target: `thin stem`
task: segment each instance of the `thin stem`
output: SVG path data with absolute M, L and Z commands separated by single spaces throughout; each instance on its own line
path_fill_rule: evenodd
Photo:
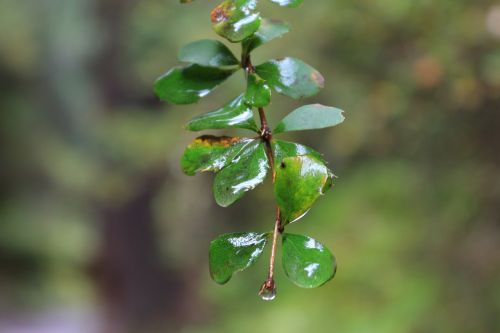
M 269 293 L 275 293 L 275 286 L 274 275 L 276 258 L 278 238 L 283 232 L 283 227 L 281 223 L 281 211 L 279 206 L 276 207 L 276 217 L 272 240 L 271 252 L 268 277 L 262 286 L 259 293 L 262 296 Z M 258 110 L 261 124 L 260 135 L 266 146 L 266 154 L 268 158 L 270 168 L 272 175 L 272 180 L 274 185 L 276 179 L 276 175 L 274 161 L 274 155 L 272 147 L 272 133 L 269 127 L 264 108 L 260 107 Z M 250 55 L 244 51 L 242 55 L 242 66 L 245 70 L 246 76 L 255 72 L 255 69 L 251 61 Z
M 278 208 L 277 206 L 277 215 L 275 223 L 275 226 L 273 234 L 273 239 L 271 253 L 270 261 L 269 274 L 268 278 L 269 280 L 273 280 L 274 276 L 275 260 L 276 259 L 277 245 L 278 235 L 281 234 L 281 219 L 280 215 L 281 215 L 279 206 Z

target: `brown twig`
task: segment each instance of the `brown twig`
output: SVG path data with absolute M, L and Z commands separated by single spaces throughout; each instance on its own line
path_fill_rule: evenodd
M 283 227 L 281 223 L 281 214 L 280 207 L 277 205 L 276 212 L 276 216 L 275 225 L 273 233 L 269 269 L 268 277 L 262 286 L 259 293 L 261 296 L 268 293 L 274 293 L 276 288 L 274 278 L 275 265 L 277 249 L 278 236 L 283 233 Z M 272 133 L 269 127 L 264 108 L 260 107 L 258 110 L 261 124 L 260 133 L 261 140 L 266 144 L 266 154 L 269 162 L 269 166 L 272 174 L 272 180 L 274 185 L 276 178 L 276 174 L 274 162 L 274 156 L 272 146 Z M 249 54 L 243 54 L 242 59 L 242 66 L 245 70 L 247 76 L 255 72 L 255 69 L 253 65 Z

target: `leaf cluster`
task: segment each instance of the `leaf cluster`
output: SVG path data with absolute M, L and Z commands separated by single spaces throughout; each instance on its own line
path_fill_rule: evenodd
M 247 83 L 247 89 L 218 109 L 199 115 L 187 123 L 186 128 L 191 131 L 236 128 L 250 130 L 258 135 L 248 138 L 204 135 L 195 139 L 186 149 L 181 161 L 182 170 L 188 175 L 209 171 L 215 173 L 213 192 L 216 202 L 223 207 L 227 207 L 243 197 L 248 192 L 264 182 L 267 176 L 271 175 L 274 183 L 274 192 L 278 208 L 278 231 L 282 237 L 283 267 L 288 277 L 297 285 L 307 288 L 318 287 L 332 278 L 336 270 L 335 259 L 328 249 L 312 238 L 283 232 L 286 226 L 302 218 L 309 210 L 316 200 L 331 188 L 334 176 L 319 153 L 301 144 L 274 139 L 274 135 L 293 131 L 310 130 L 336 126 L 344 121 L 343 111 L 337 108 L 316 104 L 306 105 L 294 110 L 272 128 L 267 124 L 264 108 L 270 105 L 273 92 L 297 99 L 314 96 L 324 85 L 324 78 L 318 71 L 301 60 L 294 58 L 272 59 L 254 66 L 251 61 L 251 53 L 257 48 L 289 32 L 289 25 L 283 21 L 263 18 L 257 10 L 257 0 L 225 0 L 212 11 L 211 18 L 214 31 L 231 43 L 241 43 L 241 58 L 236 57 L 225 44 L 217 40 L 201 40 L 190 43 L 179 51 L 178 58 L 184 65 L 173 68 L 157 79 L 154 90 L 159 99 L 175 104 L 191 104 L 208 95 L 226 80 L 237 72 L 243 69 Z M 274 233 L 250 233 L 225 234 L 213 241 L 210 247 L 210 269 L 212 278 L 218 283 L 223 284 L 229 281 L 233 273 L 246 269 L 257 260 Z M 303 0 L 269 0 L 279 5 L 289 7 L 298 7 Z M 254 114 L 257 110 L 260 117 L 260 126 L 256 123 Z M 189 0 L 180 0 L 184 3 L 193 2 Z

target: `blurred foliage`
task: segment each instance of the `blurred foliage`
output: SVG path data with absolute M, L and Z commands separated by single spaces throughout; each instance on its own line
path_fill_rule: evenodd
M 109 305 L 109 294 L 99 286 L 99 270 L 126 264 L 113 262 L 97 269 L 101 257 L 117 258 L 124 251 L 108 252 L 116 244 L 117 230 L 132 228 L 123 246 L 133 269 L 151 260 L 141 256 L 140 233 L 135 229 L 152 224 L 155 250 L 171 282 L 156 278 L 168 291 L 155 297 L 168 303 L 161 311 L 180 315 L 159 317 L 148 329 L 189 333 L 274 331 L 290 333 L 299 332 L 491 332 L 500 331 L 500 177 L 500 8 L 495 0 L 402 1 L 398 0 L 307 0 L 299 10 L 285 10 L 262 0 L 260 7 L 265 16 L 285 18 L 292 25 L 292 33 L 256 52 L 255 63 L 287 55 L 303 59 L 322 72 L 327 80 L 318 102 L 346 109 L 348 121 L 341 127 L 324 131 L 322 135 L 303 133 L 287 135 L 323 152 L 339 179 L 336 186 L 301 223 L 290 227 L 290 232 L 318 237 L 336 253 L 339 267 L 335 281 L 315 291 L 297 290 L 278 269 L 279 301 L 264 305 L 251 287 L 263 281 L 266 261 L 260 260 L 247 276 L 236 275 L 224 289 L 211 282 L 205 260 L 209 240 L 222 232 L 247 230 L 250 225 L 258 231 L 268 231 L 273 224 L 270 183 L 227 211 L 216 207 L 210 195 L 209 176 L 190 178 L 181 175 L 178 159 L 193 136 L 183 130 L 182 125 L 200 111 L 210 111 L 234 98 L 243 87 L 241 77 L 233 78 L 202 103 L 193 106 L 165 107 L 153 99 L 151 87 L 157 74 L 177 64 L 176 51 L 188 41 L 213 37 L 208 13 L 218 2 L 208 1 L 184 5 L 169 0 L 0 0 L 0 135 L 2 163 L 0 173 L 0 310 L 8 314 L 51 307 Z M 270 108 L 272 124 L 300 104 L 276 95 Z M 129 274 L 117 274 L 111 282 L 126 290 L 128 279 L 140 279 L 145 270 Z M 129 313 L 150 312 L 143 297 L 125 296 L 134 304 Z

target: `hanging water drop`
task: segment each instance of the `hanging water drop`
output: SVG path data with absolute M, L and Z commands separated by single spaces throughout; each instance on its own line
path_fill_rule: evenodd
M 275 299 L 277 294 L 275 285 L 273 280 L 269 281 L 266 281 L 262 286 L 259 292 L 259 295 L 263 301 L 271 301 Z
M 259 296 L 260 296 L 262 300 L 267 301 L 271 301 L 275 299 L 276 297 L 276 289 L 268 290 L 267 289 L 260 293 L 259 292 Z

